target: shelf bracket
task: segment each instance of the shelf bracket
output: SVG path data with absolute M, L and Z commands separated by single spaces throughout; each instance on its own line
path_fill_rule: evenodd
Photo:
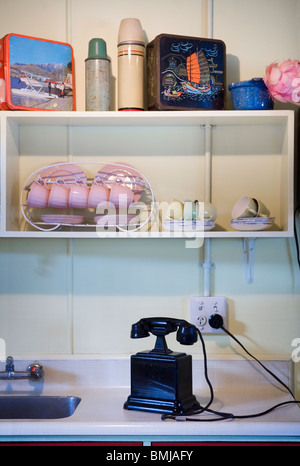
M 249 284 L 253 283 L 254 262 L 255 250 L 255 242 L 256 238 L 242 238 L 243 259 L 245 272 L 246 283 Z

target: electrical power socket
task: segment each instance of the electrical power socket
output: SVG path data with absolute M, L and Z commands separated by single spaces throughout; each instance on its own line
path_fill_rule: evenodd
M 227 303 L 225 297 L 190 297 L 190 322 L 194 325 L 200 330 L 202 334 L 220 334 L 225 332 L 220 328 L 213 328 L 210 324 L 210 317 L 213 315 L 217 315 L 223 317 L 220 319 L 221 323 L 223 318 L 223 326 L 227 328 Z

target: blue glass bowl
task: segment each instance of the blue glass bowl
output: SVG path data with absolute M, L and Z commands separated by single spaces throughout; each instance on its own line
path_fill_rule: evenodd
M 231 93 L 232 101 L 234 110 L 268 110 L 273 109 L 273 100 L 270 95 L 269 91 L 262 78 L 254 78 L 247 81 L 242 81 L 230 84 L 228 87 Z

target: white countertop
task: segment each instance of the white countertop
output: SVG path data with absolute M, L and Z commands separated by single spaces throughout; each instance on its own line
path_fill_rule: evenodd
M 160 414 L 122 409 L 123 405 L 130 393 L 130 361 L 129 357 L 95 358 L 71 358 L 52 360 L 38 360 L 44 365 L 45 377 L 43 382 L 13 381 L 0 380 L 0 395 L 6 394 L 11 390 L 9 394 L 40 395 L 71 395 L 80 397 L 81 401 L 73 415 L 69 418 L 49 420 L 0 420 L 0 440 L 29 436 L 33 438 L 79 438 L 124 438 L 133 440 L 190 440 L 215 439 L 221 437 L 230 437 L 239 438 L 250 437 L 273 438 L 278 437 L 282 439 L 300 437 L 300 408 L 295 404 L 281 407 L 262 417 L 237 420 L 224 420 L 216 422 L 181 422 L 170 420 L 162 421 Z M 230 412 L 236 414 L 250 414 L 263 411 L 278 403 L 291 400 L 291 396 L 255 363 L 241 359 L 208 361 L 209 376 L 214 388 L 215 400 L 211 407 L 215 410 Z M 203 406 L 208 401 L 209 393 L 203 374 L 203 360 L 193 357 L 193 368 L 194 394 Z M 289 361 L 263 361 L 286 382 L 289 377 L 290 365 Z M 23 370 L 30 361 L 15 361 L 15 370 Z

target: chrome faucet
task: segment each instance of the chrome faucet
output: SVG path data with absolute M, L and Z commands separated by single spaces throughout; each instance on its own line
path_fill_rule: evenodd
M 12 356 L 8 356 L 6 360 L 6 368 L 4 372 L 0 372 L 0 379 L 22 379 L 26 378 L 35 381 L 43 378 L 44 374 L 43 368 L 40 364 L 36 363 L 31 364 L 27 367 L 26 371 L 14 371 L 14 361 Z

